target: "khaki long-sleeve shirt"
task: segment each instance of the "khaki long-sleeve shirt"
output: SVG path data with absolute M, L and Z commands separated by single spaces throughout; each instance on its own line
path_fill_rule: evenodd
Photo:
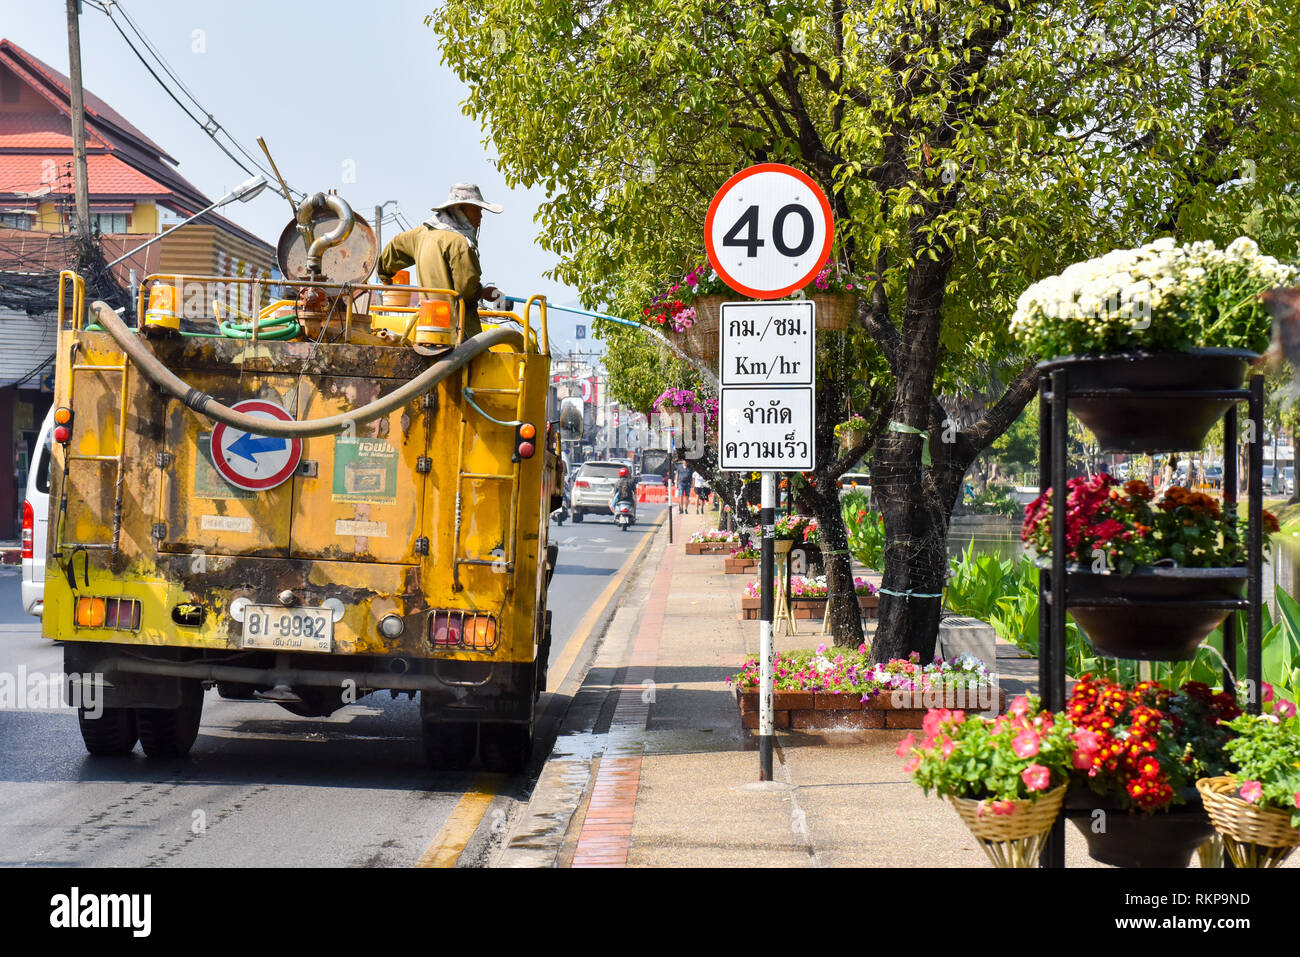
M 465 339 L 478 334 L 482 328 L 477 313 L 477 305 L 481 291 L 481 267 L 476 251 L 463 236 L 451 230 L 437 229 L 422 224 L 397 235 L 386 244 L 379 261 L 378 272 L 381 282 L 387 283 L 396 272 L 414 264 L 417 270 L 418 284 L 425 287 L 453 289 L 465 304 L 466 327 L 464 333 Z

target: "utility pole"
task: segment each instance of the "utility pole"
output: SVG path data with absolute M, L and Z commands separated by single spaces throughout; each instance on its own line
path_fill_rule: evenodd
M 88 241 L 91 235 L 89 205 L 88 180 L 85 139 L 85 119 L 79 34 L 80 0 L 66 0 L 68 29 L 71 118 L 74 155 L 74 185 L 78 236 Z

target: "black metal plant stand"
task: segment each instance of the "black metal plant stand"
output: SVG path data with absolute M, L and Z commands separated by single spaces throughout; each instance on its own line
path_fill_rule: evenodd
M 1154 391 L 1117 388 L 1070 389 L 1068 369 L 1058 367 L 1043 371 L 1039 379 L 1040 443 L 1040 493 L 1067 488 L 1068 398 L 1106 398 L 1227 399 L 1234 403 L 1224 415 L 1224 462 L 1223 493 L 1225 518 L 1235 521 L 1237 510 L 1237 453 L 1238 425 L 1237 402 L 1246 401 L 1251 425 L 1248 461 L 1247 593 L 1245 598 L 1206 600 L 1189 604 L 1232 609 L 1223 623 L 1224 661 L 1235 666 L 1237 658 L 1237 614 L 1244 610 L 1246 617 L 1248 711 L 1259 714 L 1261 706 L 1262 672 L 1262 433 L 1264 402 L 1263 376 L 1252 375 L 1247 388 Z M 1051 567 L 1039 570 L 1039 634 L 1048 636 L 1039 646 L 1039 685 L 1043 708 L 1057 712 L 1065 707 L 1066 613 L 1071 604 L 1066 567 L 1065 520 L 1065 494 L 1053 494 Z M 1039 861 L 1042 867 L 1064 867 L 1065 819 L 1063 814 L 1057 821 Z M 1224 666 L 1224 688 L 1236 694 L 1234 675 Z M 1137 600 L 1119 597 L 1106 601 L 1121 606 L 1137 605 Z M 1168 450 L 1153 448 L 1139 451 L 1156 452 Z

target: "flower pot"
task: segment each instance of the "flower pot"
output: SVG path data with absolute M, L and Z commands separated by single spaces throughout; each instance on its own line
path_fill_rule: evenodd
M 1063 784 L 1052 790 L 1041 793 L 1037 799 L 1022 799 L 1009 802 L 1014 807 L 1011 814 L 993 813 L 992 802 L 949 796 L 950 801 L 963 821 L 996 867 L 1036 867 L 1041 852 L 1062 805 L 1067 786 Z
M 1202 447 L 1206 434 L 1233 404 L 1233 399 L 1206 397 L 1166 397 L 1142 394 L 1168 390 L 1220 390 L 1241 388 L 1248 362 L 1258 356 L 1252 351 L 1236 349 L 1200 349 L 1189 352 L 1130 352 L 1099 356 L 1061 356 L 1039 364 L 1039 371 L 1067 370 L 1069 391 L 1115 390 L 1113 394 L 1102 396 L 1069 396 L 1068 407 L 1097 438 L 1103 452 L 1195 451 Z
M 856 297 L 851 293 L 819 292 L 809 296 L 815 305 L 815 327 L 818 332 L 839 331 L 847 329 L 853 317 L 856 306 Z
M 1066 814 L 1086 840 L 1090 857 L 1101 863 L 1124 868 L 1187 868 L 1196 849 L 1214 836 L 1214 828 L 1196 792 L 1190 787 L 1179 792 L 1189 802 L 1150 814 L 1128 811 L 1111 795 L 1096 795 L 1083 785 L 1073 782 L 1065 802 Z M 1097 810 L 1104 812 L 1104 817 L 1094 815 Z M 1104 830 L 1094 830 L 1104 824 Z
M 789 553 L 794 545 L 794 539 L 788 539 L 776 538 L 773 543 L 774 553 L 779 554 Z
M 1202 639 L 1226 618 L 1229 609 L 1197 606 L 1199 600 L 1241 598 L 1246 582 L 1245 568 L 1138 568 L 1125 577 L 1118 574 L 1098 574 L 1073 566 L 1066 574 L 1071 613 L 1096 651 L 1112 658 L 1160 661 L 1192 660 Z
M 847 452 L 859 445 L 865 438 L 868 431 L 864 428 L 859 429 L 847 430 L 842 430 L 839 437 L 839 443 L 841 450 Z
M 1237 782 L 1231 775 L 1197 780 L 1196 785 L 1215 829 L 1222 835 L 1224 845 L 1234 865 L 1240 868 L 1272 868 L 1280 866 L 1300 844 L 1300 829 L 1291 826 L 1289 812 L 1253 804 L 1237 796 Z
M 720 305 L 736 296 L 709 295 L 700 297 L 691 304 L 696 310 L 695 323 L 682 333 L 669 333 L 683 351 L 701 367 L 712 372 L 717 370 L 719 355 Z

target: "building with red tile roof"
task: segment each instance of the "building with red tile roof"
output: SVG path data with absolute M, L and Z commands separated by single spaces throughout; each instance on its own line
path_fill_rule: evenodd
M 0 467 L 0 542 L 13 536 L 12 524 L 20 522 L 26 467 L 34 458 L 36 432 L 50 403 L 45 374 L 52 365 L 54 336 L 53 305 L 54 276 L 71 263 L 75 214 L 70 79 L 5 38 L 0 41 L 0 461 L 11 455 L 14 468 Z M 158 235 L 164 211 L 185 219 L 213 202 L 178 172 L 176 160 L 147 135 L 88 89 L 83 91 L 91 225 L 109 262 Z M 119 284 L 126 289 L 132 269 L 140 279 L 149 274 L 272 276 L 274 246 L 223 217 L 209 212 L 115 267 Z

